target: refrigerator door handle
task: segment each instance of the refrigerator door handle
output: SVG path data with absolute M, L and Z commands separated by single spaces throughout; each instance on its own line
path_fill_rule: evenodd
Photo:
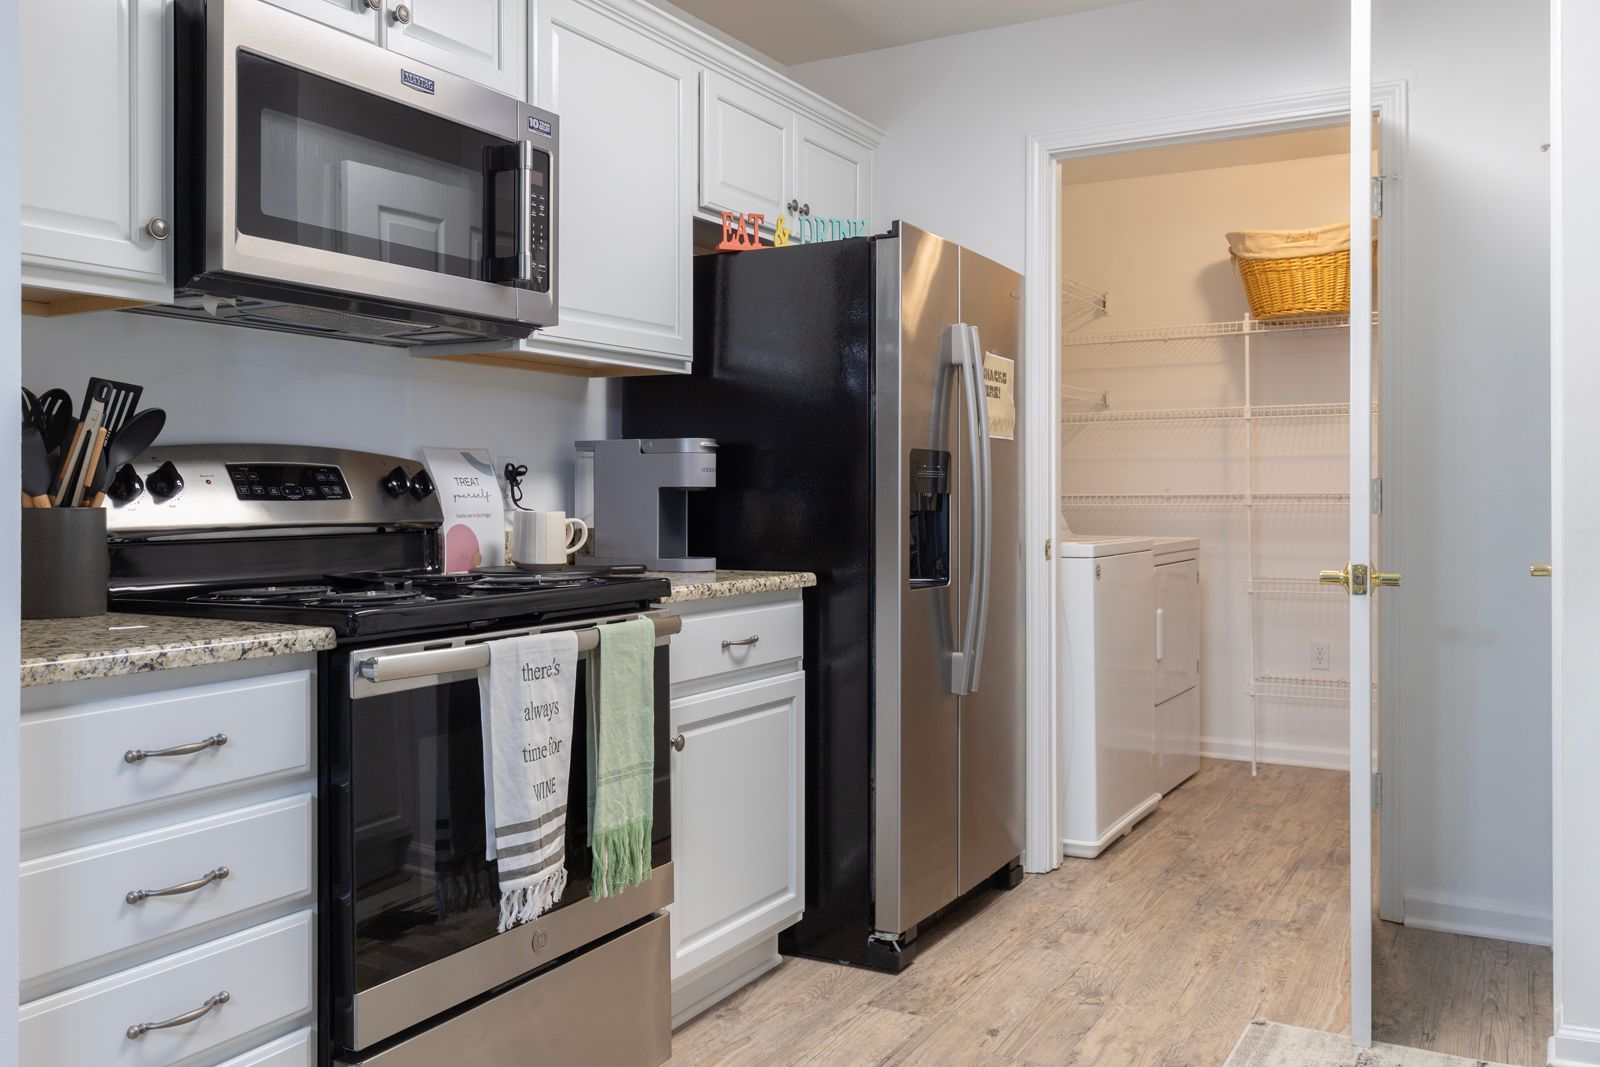
M 949 447 L 950 438 L 949 427 L 952 405 L 947 391 L 951 377 L 959 377 L 963 383 L 961 400 L 970 413 L 970 383 L 967 342 L 964 324 L 956 323 L 943 329 L 940 340 L 941 379 L 945 386 L 937 391 L 937 404 L 940 414 L 935 418 L 936 449 Z M 950 644 L 944 655 L 945 667 L 944 685 L 954 695 L 965 694 L 969 670 L 969 640 L 971 619 L 958 635 L 948 634 L 948 628 L 941 623 L 941 628 L 949 638 Z M 977 460 L 975 441 L 969 437 L 968 443 L 973 463 Z
M 992 547 L 993 503 L 991 460 L 991 440 L 987 408 L 987 395 L 983 372 L 984 358 L 980 335 L 976 325 L 964 325 L 970 388 L 969 421 L 977 458 L 974 464 L 976 489 L 973 519 L 974 537 L 973 570 L 967 629 L 968 639 L 966 692 L 978 692 L 987 628 Z

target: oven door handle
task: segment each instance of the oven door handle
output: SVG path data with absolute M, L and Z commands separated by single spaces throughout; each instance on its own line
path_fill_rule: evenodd
M 488 641 L 469 645 L 405 653 L 395 653 L 365 657 L 357 662 L 357 673 L 369 682 L 380 683 L 483 669 L 489 665 Z M 642 616 L 654 622 L 658 643 L 682 631 L 682 620 L 677 614 L 664 612 Z M 573 630 L 577 636 L 579 653 L 593 651 L 599 644 L 599 630 L 596 625 Z M 552 631 L 528 631 L 532 633 Z

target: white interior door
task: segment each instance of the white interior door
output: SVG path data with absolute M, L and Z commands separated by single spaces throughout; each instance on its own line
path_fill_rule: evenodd
M 1372 772 L 1373 592 L 1377 584 L 1370 565 L 1374 559 L 1371 510 L 1368 505 L 1373 466 L 1372 419 L 1362 416 L 1372 405 L 1372 243 L 1367 237 L 1372 215 L 1372 161 L 1371 0 L 1350 0 L 1351 24 L 1350 195 L 1351 236 L 1349 396 L 1349 559 L 1344 579 L 1349 592 L 1350 924 L 1351 1039 L 1356 1046 L 1372 1045 Z

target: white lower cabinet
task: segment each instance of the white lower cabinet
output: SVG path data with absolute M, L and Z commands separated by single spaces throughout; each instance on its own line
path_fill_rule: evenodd
M 752 608 L 734 598 L 723 609 L 685 613 L 683 634 L 674 641 L 673 696 L 672 827 L 675 888 L 671 927 L 674 1026 L 681 1024 L 777 964 L 777 933 L 799 920 L 804 908 L 804 838 L 803 783 L 805 684 L 801 655 L 801 605 L 796 594 L 786 602 Z M 731 660 L 709 676 L 691 651 L 710 640 L 733 651 L 761 648 L 768 654 L 760 663 L 745 667 Z M 691 652 L 680 667 L 679 644 Z
M 115 1064 L 132 1067 L 223 1063 L 227 1067 L 301 1067 L 315 1060 L 310 1031 L 315 1005 L 315 784 L 310 737 L 316 662 L 310 655 L 23 689 L 21 727 L 24 809 L 20 872 L 20 1063 L 34 1065 Z

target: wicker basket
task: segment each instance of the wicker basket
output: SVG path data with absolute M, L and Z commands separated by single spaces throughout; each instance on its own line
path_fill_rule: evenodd
M 1259 320 L 1318 315 L 1348 314 L 1350 303 L 1350 257 L 1348 224 L 1341 224 L 1313 230 L 1285 231 L 1248 231 L 1228 234 L 1231 257 L 1243 281 L 1252 315 Z

